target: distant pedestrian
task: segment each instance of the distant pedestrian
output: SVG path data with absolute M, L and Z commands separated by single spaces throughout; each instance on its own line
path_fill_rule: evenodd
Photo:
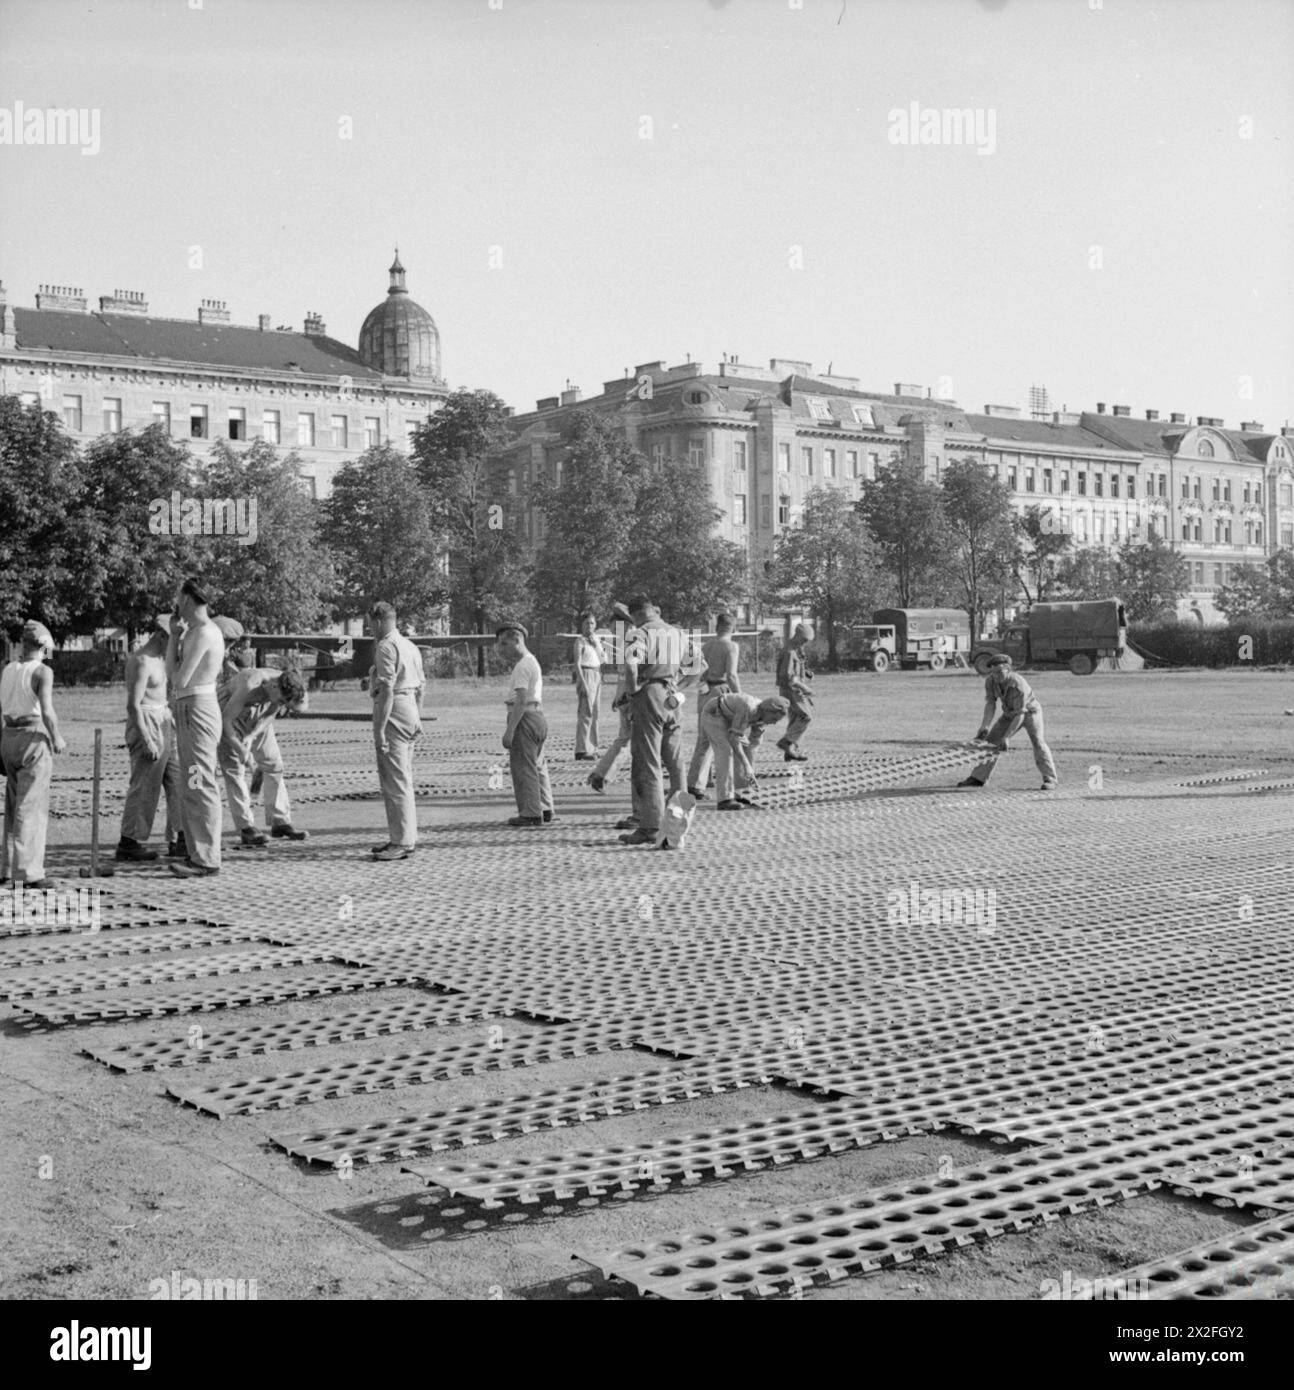
M 704 672 L 700 681 L 698 700 L 698 732 L 687 775 L 687 791 L 699 800 L 705 800 L 705 789 L 712 765 L 712 746 L 700 715 L 711 696 L 741 692 L 739 673 L 739 647 L 733 638 L 734 620 L 727 614 L 720 614 L 716 620 L 716 633 L 702 645 Z
M 596 632 L 596 618 L 590 613 L 581 621 L 581 630 L 574 643 L 573 661 L 577 698 L 577 716 L 575 746 L 575 760 L 596 761 L 596 752 L 599 742 L 598 732 L 600 693 L 603 667 L 606 658 L 602 643 Z
M 760 701 L 748 694 L 734 692 L 710 697 L 702 712 L 701 721 L 713 754 L 715 765 L 717 809 L 724 811 L 737 811 L 757 804 L 743 792 L 754 789 L 753 752 L 762 739 L 764 729 L 786 718 L 789 710 L 786 700 L 778 696 Z
M 626 637 L 623 678 L 632 703 L 631 778 L 636 829 L 620 837 L 625 845 L 655 845 L 663 819 L 665 803 L 664 777 L 667 770 L 673 786 L 681 780 L 681 730 L 678 712 L 684 700 L 678 691 L 683 655 L 683 632 L 665 622 L 650 599 L 641 595 L 628 603 L 635 626 Z
M 510 770 L 518 814 L 508 820 L 508 825 L 519 828 L 536 828 L 554 820 L 554 802 L 544 752 L 548 729 L 542 706 L 543 678 L 539 662 L 526 646 L 527 630 L 520 623 L 501 625 L 496 632 L 499 654 L 513 665 L 509 682 L 508 715 L 502 746 L 510 753 Z
M 45 625 L 30 619 L 22 628 L 19 657 L 5 665 L 0 674 L 0 760 L 5 774 L 5 831 L 9 841 L 4 848 L 9 877 L 2 880 L 33 889 L 56 887 L 55 881 L 46 877 L 44 865 L 53 756 L 66 750 L 52 702 L 53 671 L 43 663 L 55 651 L 52 637 Z
M 978 741 L 986 741 L 995 749 L 958 785 L 964 787 L 983 786 L 992 774 L 999 753 L 1009 750 L 1009 740 L 1022 724 L 1033 746 L 1036 765 L 1043 779 L 1042 791 L 1056 790 L 1058 779 L 1053 756 L 1045 740 L 1042 708 L 1029 685 L 1019 673 L 1013 671 L 1011 657 L 1002 654 L 991 658 L 985 685 L 985 702 L 981 727 L 975 736 Z M 1002 713 L 997 716 L 999 703 Z
M 192 577 L 184 582 L 171 620 L 166 665 L 175 713 L 182 791 L 182 818 L 187 858 L 169 864 L 170 871 L 178 877 L 206 877 L 220 872 L 222 812 L 217 770 L 221 720 L 217 689 L 224 653 L 223 637 L 209 614 L 209 593 L 200 581 Z
M 373 729 L 378 775 L 387 817 L 388 843 L 373 848 L 375 861 L 397 861 L 409 857 L 417 846 L 417 827 L 413 764 L 413 745 L 421 733 L 420 705 L 425 678 L 420 648 L 397 630 L 397 614 L 391 603 L 376 602 L 369 612 L 370 629 L 376 641 L 369 688 L 373 699 Z
M 795 628 L 790 641 L 780 652 L 777 665 L 778 694 L 789 703 L 790 719 L 786 734 L 776 745 L 784 751 L 784 761 L 806 761 L 808 756 L 800 750 L 799 744 L 811 722 L 812 697 L 807 683 L 813 680 L 813 673 L 807 669 L 803 653 L 804 646 L 814 638 L 811 624 L 800 622 Z
M 125 738 L 130 761 L 130 775 L 115 858 L 124 862 L 156 861 L 158 853 L 146 848 L 160 798 L 165 794 L 168 857 L 182 857 L 182 783 L 173 712 L 169 703 L 165 657 L 169 639 L 167 626 L 158 619 L 145 641 L 127 660 L 125 674 L 127 696 Z

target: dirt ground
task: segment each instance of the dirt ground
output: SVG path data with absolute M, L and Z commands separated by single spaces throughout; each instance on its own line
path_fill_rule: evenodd
M 83 1045 L 180 1035 L 195 1019 L 214 1029 L 325 1015 L 427 996 L 402 987 L 151 1020 L 33 1029 L 12 1003 L 0 1005 L 0 1122 L 11 1157 L 0 1169 L 0 1202 L 10 1231 L 0 1258 L 0 1296 L 8 1299 L 149 1298 L 152 1282 L 178 1277 L 255 1280 L 259 1299 L 597 1299 L 638 1297 L 630 1286 L 605 1279 L 577 1256 L 851 1193 L 860 1193 L 1002 1152 L 1000 1145 L 949 1129 L 651 1193 L 492 1209 L 424 1184 L 398 1160 L 335 1170 L 287 1158 L 266 1136 L 345 1127 L 661 1066 L 652 1052 L 623 1050 L 216 1120 L 166 1096 L 167 1086 L 224 1082 L 445 1043 L 480 1040 L 485 1022 L 166 1070 L 117 1073 L 78 1052 Z M 1243 769 L 1294 780 L 1294 675 L 1280 673 L 1143 673 L 1033 676 L 1064 790 L 1093 784 L 1130 791 Z M 1255 1214 L 1160 1192 L 805 1292 L 805 1300 L 1036 1299 L 1046 1278 L 1108 1276 L 1254 1222 Z M 331 914 L 336 874 L 367 872 L 362 846 L 385 838 L 378 800 L 300 800 L 293 818 L 312 832 L 312 860 L 292 863 L 293 846 L 271 845 L 282 887 L 239 899 L 240 855 L 228 848 L 219 890 L 175 882 L 159 868 L 119 874 L 108 887 L 168 907 L 263 923 Z M 901 758 L 973 734 L 979 722 L 983 684 L 970 673 L 819 676 L 815 720 L 804 748 L 824 762 L 837 753 Z M 463 739 L 460 759 L 480 788 L 419 798 L 419 821 L 427 844 L 411 902 L 431 933 L 458 910 L 437 892 L 435 837 L 512 814 L 510 791 L 490 784 L 503 717 L 499 684 L 437 683 L 427 693 L 428 730 L 441 740 Z M 815 1105 L 811 1095 L 765 1084 L 500 1141 L 488 1156 L 500 1160 L 641 1142 Z M 294 767 L 327 769 L 332 740 L 349 760 L 364 754 L 366 733 L 364 697 L 353 691 L 314 696 L 310 717 L 279 723 L 291 787 Z M 108 789 L 122 791 L 120 692 L 59 691 L 59 711 L 81 774 L 95 725 L 105 728 Z M 625 808 L 625 787 L 616 783 L 607 797 L 558 785 L 563 843 L 614 842 L 608 825 Z M 984 859 L 1045 878 L 1048 846 L 1026 817 L 1009 840 L 984 830 Z M 1032 805 L 1038 779 L 1023 734 L 992 782 L 993 805 Z M 901 834 L 933 821 L 950 779 L 938 776 L 875 797 L 902 804 Z M 51 870 L 63 878 L 85 862 L 90 823 L 78 814 L 51 820 Z M 568 685 L 548 689 L 554 768 L 572 770 L 573 698 Z M 778 835 L 810 814 L 793 808 L 741 826 L 771 863 L 788 851 Z M 477 898 L 516 911 L 505 848 L 477 879 Z M 677 868 L 701 895 L 725 891 L 715 859 L 701 855 Z M 1276 791 L 1265 799 L 1289 857 L 1294 833 L 1294 798 Z M 571 909 L 560 884 L 535 876 L 529 893 L 536 912 Z M 1090 873 L 1097 884 L 1124 849 L 1095 833 Z M 1146 800 L 1141 834 L 1152 840 L 1169 801 Z M 812 870 L 827 887 L 849 864 L 824 854 Z M 597 926 L 599 904 L 583 902 L 570 931 Z M 5 976 L 13 951 L 49 937 L 0 939 Z M 104 840 L 115 843 L 120 801 L 106 801 Z M 420 756 L 419 779 L 438 777 L 434 747 Z M 544 1031 L 540 1022 L 508 1019 L 509 1032 Z M 902 840 L 884 845 L 895 865 L 905 863 Z M 769 693 L 766 674 L 750 688 Z

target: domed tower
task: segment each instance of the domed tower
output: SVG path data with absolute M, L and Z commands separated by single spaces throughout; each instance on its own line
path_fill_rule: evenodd
M 440 382 L 442 378 L 440 334 L 432 317 L 425 309 L 410 298 L 405 283 L 405 269 L 399 260 L 398 247 L 390 271 L 390 284 L 386 299 L 368 314 L 360 331 L 358 350 L 364 364 L 386 376 L 404 377 L 412 381 Z

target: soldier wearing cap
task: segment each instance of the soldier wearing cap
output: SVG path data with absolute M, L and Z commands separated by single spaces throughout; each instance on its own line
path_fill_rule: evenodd
M 230 811 L 244 848 L 263 848 L 267 837 L 256 830 L 252 799 L 256 791 L 248 791 L 247 766 L 253 762 L 263 782 L 266 821 L 270 836 L 299 842 L 308 838 L 308 832 L 292 827 L 291 807 L 283 775 L 284 768 L 273 722 L 281 711 L 301 712 L 308 704 L 304 680 L 298 671 L 254 667 L 239 671 L 224 687 L 220 760 Z
M 421 701 L 425 678 L 421 650 L 397 629 L 397 613 L 391 604 L 377 601 L 368 614 L 373 634 L 377 638 L 370 686 L 373 699 L 373 727 L 379 777 L 388 823 L 388 844 L 374 847 L 373 858 L 379 861 L 402 861 L 415 851 L 417 840 L 416 806 L 413 771 L 413 744 L 421 733 Z
M 731 692 L 709 697 L 702 711 L 701 722 L 714 758 L 718 809 L 722 811 L 736 811 L 757 805 L 741 792 L 754 789 L 754 774 L 750 757 L 762 739 L 764 729 L 787 718 L 788 704 L 782 697 L 771 697 L 762 701 L 747 693 Z
M 44 864 L 53 755 L 66 750 L 52 702 L 53 672 L 43 663 L 54 651 L 53 637 L 44 625 L 32 619 L 23 626 L 20 642 L 20 657 L 6 664 L 0 674 L 0 762 L 4 768 L 6 833 L 12 842 L 12 880 L 34 890 L 53 886 L 53 880 L 46 878 Z
M 183 858 L 188 852 L 183 846 L 182 811 L 182 785 L 173 711 L 168 701 L 165 657 L 170 633 L 164 619 L 157 619 L 145 641 L 127 660 L 125 676 L 127 695 L 125 740 L 130 760 L 130 777 L 122 815 L 120 838 L 114 857 L 121 862 L 155 861 L 158 853 L 146 848 L 159 800 L 164 793 L 166 802 L 168 857 Z
M 777 665 L 777 682 L 779 695 L 788 702 L 790 718 L 786 734 L 776 745 L 783 750 L 785 761 L 806 761 L 808 756 L 800 751 L 799 744 L 811 721 L 812 698 L 807 683 L 812 680 L 812 673 L 807 670 L 802 649 L 814 636 L 811 624 L 800 622 L 795 628 L 790 642 L 781 649 Z
M 223 722 L 216 692 L 224 653 L 223 636 L 208 612 L 209 595 L 199 580 L 190 577 L 182 585 L 170 626 L 166 664 L 174 706 L 182 791 L 182 818 L 187 858 L 170 863 L 170 871 L 178 877 L 206 877 L 220 872 L 222 812 L 218 775 L 218 752 Z
M 681 730 L 678 711 L 684 701 L 678 692 L 684 644 L 683 633 L 665 622 L 648 596 L 638 596 L 628 603 L 635 626 L 626 636 L 623 676 L 624 688 L 632 703 L 631 778 L 636 829 L 619 838 L 626 845 L 656 844 L 665 806 L 664 775 L 667 768 L 673 785 L 681 784 Z
M 989 742 L 995 751 L 977 766 L 958 786 L 983 786 L 988 780 L 996 764 L 998 754 L 1008 750 L 1010 737 L 1023 725 L 1032 743 L 1037 768 L 1043 778 L 1042 791 L 1052 791 L 1059 785 L 1053 755 L 1045 741 L 1042 709 L 1030 686 L 1019 673 L 1013 671 L 1011 657 L 1001 654 L 991 659 L 985 685 L 986 702 L 976 740 Z M 996 715 L 1000 702 L 1002 714 Z
M 533 828 L 554 821 L 554 805 L 544 749 L 549 729 L 542 708 L 543 678 L 539 662 L 526 646 L 527 629 L 519 623 L 507 623 L 496 628 L 499 655 L 515 664 L 509 680 L 508 717 L 502 745 L 510 753 L 510 770 L 518 814 L 507 823 L 516 828 Z

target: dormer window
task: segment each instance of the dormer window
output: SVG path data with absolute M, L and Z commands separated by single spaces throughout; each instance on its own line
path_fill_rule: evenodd
M 875 428 L 874 414 L 871 407 L 863 405 L 855 405 L 852 407 L 854 422 L 870 428 Z
M 816 419 L 832 419 L 829 403 L 823 398 L 807 398 L 807 404 L 811 414 Z
M 1211 458 L 1215 456 L 1215 451 L 1212 442 L 1206 439 L 1202 439 L 1198 442 L 1197 451 L 1198 456 L 1207 458 Z

